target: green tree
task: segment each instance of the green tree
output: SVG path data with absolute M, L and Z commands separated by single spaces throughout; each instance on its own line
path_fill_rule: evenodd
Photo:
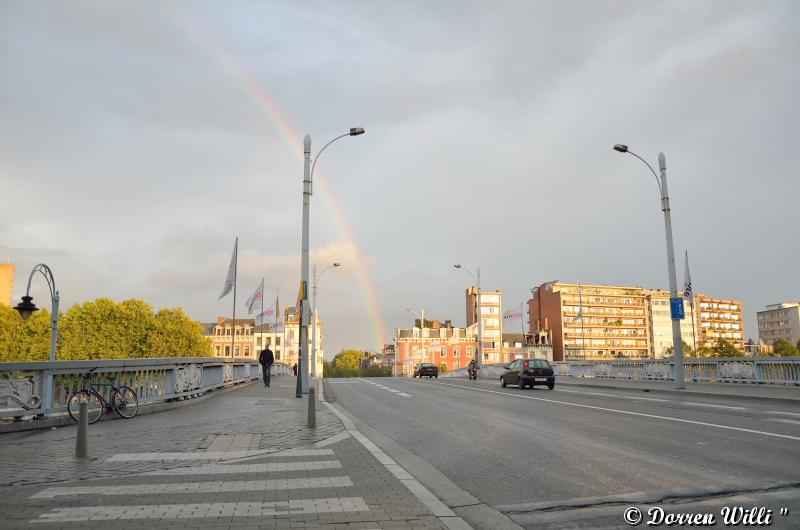
M 719 339 L 715 345 L 711 348 L 712 356 L 717 357 L 740 357 L 744 356 L 744 352 L 737 349 L 733 344 L 728 341 L 724 339 Z
M 685 358 L 690 357 L 695 357 L 696 352 L 694 350 L 689 344 L 682 340 L 682 348 L 683 354 Z M 665 351 L 665 358 L 674 356 L 674 346 L 669 346 Z
M 51 334 L 51 313 L 45 309 L 37 311 L 25 322 L 16 310 L 0 304 L 0 362 L 49 361 Z
M 800 352 L 798 352 L 798 348 L 789 341 L 784 339 L 779 339 L 774 343 L 773 347 L 773 351 L 774 355 L 779 356 L 796 356 L 800 355 Z
M 202 327 L 199 323 L 190 319 L 181 308 L 175 309 L 162 309 L 155 315 L 154 324 L 148 338 L 147 357 L 207 357 L 212 356 L 211 341 L 208 337 L 204 337 Z
M 338 369 L 344 371 L 358 372 L 361 367 L 361 361 L 364 355 L 364 352 L 359 350 L 342 350 L 334 357 L 333 362 L 334 366 Z

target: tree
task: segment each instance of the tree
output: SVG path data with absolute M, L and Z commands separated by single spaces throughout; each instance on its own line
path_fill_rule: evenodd
M 49 361 L 51 334 L 51 314 L 46 308 L 36 312 L 25 322 L 16 310 L 0 304 L 0 362 Z
M 208 357 L 212 355 L 211 348 L 211 341 L 208 337 L 204 337 L 202 327 L 199 323 L 190 319 L 180 307 L 176 309 L 162 309 L 155 315 L 154 324 L 148 338 L 148 357 Z
M 200 324 L 191 320 L 181 309 L 164 309 L 155 314 L 149 304 L 141 300 L 132 299 L 117 303 L 105 297 L 94 301 L 74 306 L 60 316 L 57 355 L 58 360 L 207 356 L 211 354 L 210 340 L 204 336 Z M 51 329 L 50 314 L 47 310 L 36 311 L 28 321 L 23 321 L 17 312 L 11 308 L 0 306 L 0 362 L 41 361 L 49 359 Z
M 719 339 L 715 345 L 711 348 L 712 356 L 717 357 L 740 357 L 744 356 L 744 352 L 737 349 L 733 344 L 728 341 L 724 339 Z
M 800 355 L 800 352 L 798 352 L 798 348 L 789 341 L 784 339 L 779 339 L 774 343 L 773 347 L 773 351 L 774 355 L 779 356 L 796 356 Z
M 365 352 L 358 350 L 341 350 L 339 354 L 337 354 L 333 360 L 333 365 L 339 370 L 346 372 L 350 372 L 357 373 L 361 367 L 361 360 Z
M 684 357 L 694 357 L 695 353 L 694 349 L 687 343 L 685 341 L 681 340 L 682 345 L 682 349 Z M 664 357 L 674 357 L 674 346 L 669 346 L 665 351 Z

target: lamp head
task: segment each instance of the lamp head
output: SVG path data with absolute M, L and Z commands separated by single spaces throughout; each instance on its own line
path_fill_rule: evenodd
M 460 269 L 461 267 L 461 265 L 460 264 L 456 264 L 455 263 L 454 268 Z
M 342 264 L 338 262 L 334 262 L 333 265 L 333 267 L 340 267 L 341 265 Z
M 349 134 L 351 136 L 357 136 L 365 133 L 365 129 L 358 127 L 354 127 L 356 128 L 351 128 Z
M 615 144 L 613 148 L 615 150 L 619 152 L 624 153 L 628 152 L 628 146 L 623 144 Z
M 38 309 L 32 301 L 32 297 L 27 295 L 22 297 L 22 301 L 18 305 L 13 308 L 18 311 L 23 320 L 28 320 L 31 315 Z

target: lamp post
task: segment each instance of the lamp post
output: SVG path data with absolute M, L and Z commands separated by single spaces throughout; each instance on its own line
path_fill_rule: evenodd
M 299 336 L 300 342 L 300 363 L 298 375 L 296 394 L 307 393 L 308 389 L 309 358 L 308 343 L 308 322 L 311 317 L 311 312 L 308 305 L 307 289 L 309 277 L 309 221 L 310 199 L 312 192 L 313 172 L 319 157 L 326 148 L 334 142 L 347 136 L 357 136 L 365 133 L 364 128 L 351 128 L 349 132 L 336 137 L 329 141 L 317 154 L 311 164 L 311 138 L 308 134 L 304 138 L 304 164 L 303 197 L 302 236 L 301 261 L 300 304 L 299 310 L 300 316 Z
M 420 309 L 421 313 L 418 312 L 410 308 L 406 308 L 406 311 L 412 313 L 418 317 L 420 321 L 420 338 L 419 336 L 420 341 L 423 345 L 422 347 L 424 352 L 423 330 L 424 328 L 424 309 Z M 412 349 L 412 374 L 414 368 L 413 364 L 416 363 L 417 358 L 415 358 Z
M 477 267 L 477 276 L 470 271 L 459 264 L 455 264 L 454 268 L 462 270 L 466 272 L 476 281 L 477 287 L 477 301 L 476 316 L 478 327 L 478 344 L 476 350 L 476 364 L 479 370 L 482 366 L 482 326 L 481 303 L 480 271 Z
M 317 268 L 314 264 L 313 271 L 313 294 L 312 307 L 313 311 L 312 320 L 312 357 L 313 361 L 311 366 L 312 370 L 312 376 L 317 378 L 317 320 L 318 316 L 317 303 L 317 291 L 318 283 L 322 276 L 327 270 L 341 266 L 340 262 L 335 262 L 324 269 L 317 276 Z
M 19 313 L 23 320 L 27 321 L 32 314 L 39 309 L 34 304 L 30 292 L 31 282 L 34 275 L 38 272 L 44 276 L 50 291 L 52 307 L 52 312 L 51 316 L 52 322 L 51 343 L 49 361 L 53 362 L 56 361 L 56 353 L 58 333 L 59 303 L 60 298 L 51 269 L 45 264 L 41 263 L 36 265 L 30 273 L 27 285 L 26 294 L 18 305 L 14 307 Z M 46 410 L 52 403 L 52 373 L 46 373 L 42 395 L 42 411 Z
M 630 154 L 642 161 L 650 170 L 654 176 L 659 188 L 666 235 L 667 256 L 671 303 L 678 297 L 671 218 L 671 212 L 667 184 L 665 156 L 662 151 L 658 157 L 660 172 L 660 179 L 650 164 L 640 156 L 630 151 L 627 145 L 617 144 L 612 148 L 618 152 Z M 674 377 L 676 389 L 685 389 L 684 373 L 680 318 L 677 318 L 676 309 L 672 309 L 672 320 L 673 344 L 675 356 L 674 363 Z M 683 299 L 682 294 L 679 299 L 681 316 L 682 318 Z

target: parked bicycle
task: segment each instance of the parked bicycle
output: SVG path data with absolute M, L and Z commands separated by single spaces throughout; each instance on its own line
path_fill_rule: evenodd
M 115 410 L 122 418 L 129 419 L 134 417 L 138 411 L 138 396 L 133 389 L 125 385 L 116 386 L 115 376 L 105 376 L 109 383 L 98 383 L 91 380 L 90 375 L 97 367 L 90 370 L 82 379 L 82 389 L 72 394 L 69 399 L 67 406 L 69 414 L 74 421 L 79 421 L 79 406 L 81 402 L 88 402 L 88 423 L 92 424 L 98 421 L 105 410 Z M 110 401 L 106 401 L 100 389 L 104 390 L 105 387 L 109 387 Z

